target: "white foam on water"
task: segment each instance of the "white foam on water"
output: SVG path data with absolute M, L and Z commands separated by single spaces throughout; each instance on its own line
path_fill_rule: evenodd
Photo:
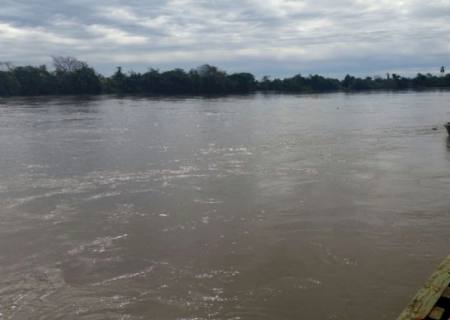
M 210 221 L 210 217 L 206 216 L 201 218 L 201 222 L 204 224 L 209 224 Z
M 93 253 L 102 253 L 106 251 L 108 249 L 114 246 L 114 241 L 120 240 L 128 237 L 128 234 L 124 234 L 113 237 L 114 236 L 104 237 L 98 238 L 88 243 L 84 244 L 81 245 L 66 252 L 71 256 L 80 254 L 86 251 Z
M 130 222 L 133 217 L 143 217 L 148 215 L 148 213 L 142 212 L 140 212 L 136 210 L 134 205 L 129 203 L 123 203 L 121 204 L 117 204 L 115 209 L 111 210 L 108 214 L 107 218 L 110 222 L 118 224 L 126 224 Z
M 47 214 L 41 218 L 45 221 L 50 221 L 54 223 L 52 224 L 58 224 L 69 220 L 70 216 L 75 214 L 76 212 L 75 208 L 72 207 L 65 203 L 60 203 L 56 205 L 56 207 Z
M 204 274 L 199 274 L 194 277 L 197 279 L 210 279 L 214 278 L 215 275 L 214 274 L 202 273 Z
M 371 180 L 375 178 L 375 174 L 374 174 L 370 172 L 358 172 L 353 174 L 354 177 L 361 180 Z
M 216 277 L 220 277 L 231 278 L 238 276 L 240 273 L 239 271 L 235 270 L 213 270 L 208 272 L 197 274 L 194 277 L 194 278 L 199 279 L 212 279 Z
M 207 148 L 203 148 L 199 149 L 199 153 L 203 155 L 212 155 L 233 156 L 238 155 L 243 156 L 249 156 L 254 154 L 250 151 L 249 151 L 247 147 L 230 147 L 216 148 L 214 144 L 210 144 Z
M 217 295 L 213 296 L 204 296 L 202 299 L 203 301 L 208 302 L 225 302 L 226 300 L 226 299 L 219 296 L 220 295 Z
M 203 199 L 199 199 L 197 198 L 193 200 L 195 203 L 208 204 L 219 204 L 223 203 L 223 201 L 214 199 L 215 198 Z
M 85 200 L 87 201 L 98 200 L 100 199 L 114 197 L 119 196 L 123 193 L 122 192 L 116 191 L 114 192 L 107 192 L 94 195 L 86 198 Z
M 99 282 L 92 284 L 94 286 L 98 286 L 107 284 L 118 281 L 132 279 L 138 277 L 144 277 L 149 273 L 150 273 L 154 270 L 154 266 L 150 266 L 139 272 L 125 274 L 118 276 Z
M 37 164 L 29 164 L 31 165 L 26 165 L 26 168 L 29 169 L 47 169 L 51 167 L 49 165 Z

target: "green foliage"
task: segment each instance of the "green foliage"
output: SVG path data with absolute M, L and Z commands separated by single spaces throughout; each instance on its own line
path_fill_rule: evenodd
M 69 94 L 73 95 L 88 94 L 98 94 L 102 92 L 102 87 L 101 83 L 100 78 L 93 69 L 87 66 L 83 66 L 82 68 L 75 70 L 71 72 L 57 72 L 56 74 L 57 90 L 58 94 Z
M 26 66 L 14 67 L 8 63 L 0 63 L 3 67 L 0 71 L 0 96 L 29 95 L 72 95 L 110 93 L 117 94 L 149 94 L 153 95 L 162 94 L 166 95 L 181 94 L 211 94 L 263 92 L 294 92 L 298 93 L 348 91 L 424 89 L 429 88 L 450 88 L 450 74 L 445 74 L 445 68 L 441 68 L 440 76 L 428 74 L 418 74 L 413 78 L 406 78 L 394 73 L 388 74 L 385 78 L 375 77 L 360 78 L 348 75 L 341 80 L 315 75 L 305 77 L 300 74 L 284 79 L 271 79 L 265 75 L 259 82 L 251 73 L 238 73 L 228 74 L 214 66 L 205 64 L 188 72 L 181 69 L 175 69 L 163 72 L 155 69 L 150 69 L 145 73 L 130 72 L 124 73 L 120 66 L 111 77 L 104 77 L 100 75 L 86 63 L 71 57 L 53 57 L 54 71 L 48 71 L 46 66 Z
M 22 67 L 17 67 L 10 70 L 11 76 L 16 79 L 19 89 L 18 94 L 26 96 L 37 95 L 44 95 L 49 94 L 55 91 L 55 87 L 56 81 L 54 75 L 48 72 L 45 66 L 36 67 L 28 66 Z
M 208 65 L 207 64 L 201 66 L 194 70 L 190 70 L 190 74 L 194 81 L 194 85 L 193 88 L 195 93 L 200 94 L 218 94 L 226 92 L 227 85 L 226 82 L 227 78 L 226 73 L 218 69 L 217 67 Z
M 1 71 L 0 72 L 0 96 L 9 96 L 18 95 L 20 92 L 20 85 L 16 78 L 15 77 L 11 72 Z

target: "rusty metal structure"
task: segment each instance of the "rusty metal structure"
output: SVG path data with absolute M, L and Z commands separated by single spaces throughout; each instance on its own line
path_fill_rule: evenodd
M 450 254 L 441 264 L 422 289 L 420 289 L 412 301 L 402 313 L 397 320 L 450 320 Z

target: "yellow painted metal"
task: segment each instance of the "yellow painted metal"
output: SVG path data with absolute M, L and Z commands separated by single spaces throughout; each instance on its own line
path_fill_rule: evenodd
M 439 310 L 434 310 L 435 305 L 439 298 L 447 292 L 450 282 L 450 254 L 439 266 L 422 289 L 420 289 L 412 301 L 402 313 L 397 320 L 424 320 L 428 315 L 433 316 L 432 312 L 439 312 Z

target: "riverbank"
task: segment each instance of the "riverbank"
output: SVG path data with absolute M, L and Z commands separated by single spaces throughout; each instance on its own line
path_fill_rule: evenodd
M 132 71 L 124 72 L 120 66 L 112 76 L 107 77 L 100 74 L 87 64 L 76 59 L 66 65 L 56 64 L 53 71 L 44 65 L 39 67 L 29 66 L 10 67 L 6 70 L 0 72 L 0 96 L 15 96 L 111 94 L 176 95 L 213 95 L 241 94 L 258 92 L 301 93 L 356 92 L 388 90 L 394 91 L 405 90 L 450 89 L 450 74 L 442 74 L 438 76 L 430 74 L 419 74 L 411 79 L 395 74 L 388 74 L 384 77 L 370 77 L 360 78 L 348 75 L 342 79 L 330 78 L 319 75 L 304 76 L 300 74 L 283 79 L 266 77 L 258 80 L 253 74 L 246 72 L 228 74 L 214 66 L 206 65 L 187 71 L 180 69 L 165 71 L 151 69 L 146 72 L 142 73 Z

